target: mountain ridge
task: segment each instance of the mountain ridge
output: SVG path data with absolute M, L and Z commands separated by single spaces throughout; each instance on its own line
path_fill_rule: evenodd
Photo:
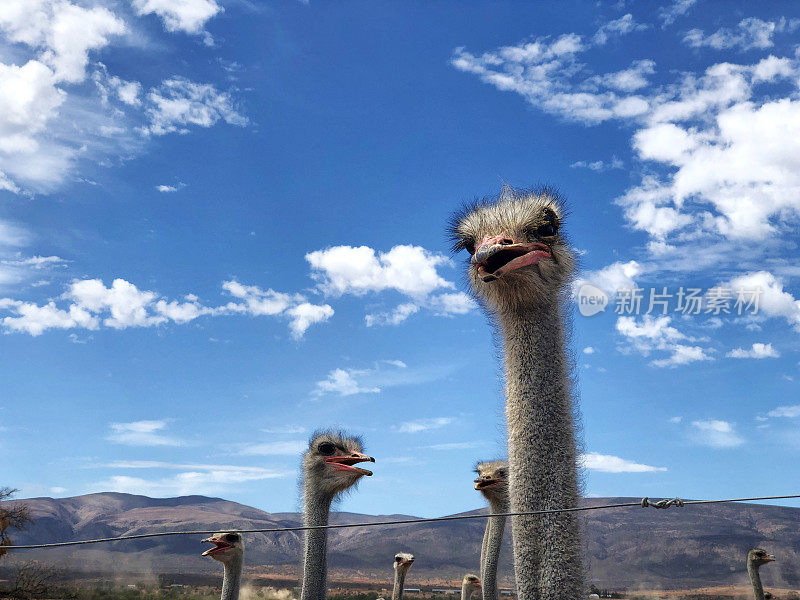
M 744 557 L 750 547 L 762 546 L 778 556 L 779 561 L 763 569 L 765 584 L 800 589 L 800 508 L 747 504 L 716 504 L 662 510 L 627 508 L 581 512 L 584 529 L 584 550 L 591 573 L 591 581 L 602 587 L 642 587 L 672 589 L 689 586 L 739 584 L 746 580 Z M 46 497 L 17 500 L 29 505 L 35 523 L 26 531 L 14 532 L 14 542 L 21 545 L 176 530 L 215 530 L 290 527 L 302 524 L 302 515 L 290 512 L 270 513 L 225 499 L 196 495 L 160 499 L 112 491 L 57 499 Z M 329 554 L 332 576 L 343 578 L 384 578 L 393 553 L 407 550 L 418 556 L 414 568 L 415 577 L 434 580 L 459 579 L 463 573 L 476 571 L 484 525 L 482 518 L 372 527 L 357 527 L 330 530 Z M 170 536 L 88 546 L 10 552 L 11 560 L 37 559 L 77 571 L 207 573 L 217 566 L 199 556 L 203 546 L 190 536 Z M 297 577 L 303 532 L 248 533 L 246 563 L 250 573 L 269 573 Z M 333 512 L 331 523 L 359 523 L 416 518 L 408 515 L 368 515 L 346 512 Z M 503 585 L 512 586 L 510 538 L 507 534 L 501 558 L 500 574 Z M 639 501 L 635 498 L 611 498 L 583 499 L 585 506 Z M 476 514 L 487 510 L 479 509 L 460 514 Z

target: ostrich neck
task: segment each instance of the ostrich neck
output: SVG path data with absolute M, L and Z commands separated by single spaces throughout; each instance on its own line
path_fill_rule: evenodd
M 405 569 L 401 568 L 396 568 L 395 570 L 394 585 L 392 595 L 392 600 L 401 600 L 403 596 L 403 592 L 404 582 L 406 574 Z
M 243 561 L 242 557 L 233 559 L 229 562 L 224 563 L 224 573 L 221 597 L 221 600 L 238 600 Z
M 313 529 L 305 532 L 303 586 L 302 587 L 301 600 L 324 600 L 327 592 L 327 529 Z M 327 525 L 328 521 L 332 497 L 313 492 L 305 493 L 304 525 L 309 526 Z
M 499 557 L 505 525 L 506 517 L 492 517 L 487 519 L 480 567 L 481 571 L 482 591 L 483 600 L 494 600 L 498 599 L 497 576 Z M 491 513 L 500 513 L 507 512 L 508 503 L 498 499 L 491 499 L 490 504 Z
M 753 564 L 748 562 L 747 570 L 752 583 L 754 594 L 755 600 L 763 600 L 765 598 L 759 571 L 759 567 Z
M 462 585 L 461 596 L 461 600 L 470 600 L 471 592 L 471 586 L 468 582 L 463 582 Z
M 573 507 L 578 503 L 575 433 L 564 329 L 560 303 L 556 297 L 549 302 L 522 312 L 501 314 L 500 319 L 505 344 L 506 406 L 510 473 L 509 488 L 510 510 L 516 512 Z M 578 526 L 575 514 L 562 513 L 542 516 L 514 517 L 512 523 L 515 569 L 519 600 L 577 600 L 584 597 Z

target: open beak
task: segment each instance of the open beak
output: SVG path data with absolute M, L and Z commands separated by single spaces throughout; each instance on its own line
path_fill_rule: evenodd
M 353 452 L 346 456 L 333 456 L 325 458 L 325 462 L 330 464 L 336 469 L 342 471 L 356 472 L 360 475 L 370 476 L 374 474 L 369 470 L 352 466 L 355 464 L 363 462 L 375 462 L 374 458 L 358 452 Z
M 209 549 L 202 553 L 202 556 L 210 556 L 217 553 L 233 547 L 233 545 L 217 537 L 212 536 L 208 538 L 201 540 L 201 542 L 206 543 L 211 543 L 215 544 L 215 547 Z
M 552 258 L 552 252 L 547 245 L 539 242 L 525 243 L 498 243 L 500 236 L 486 239 L 476 250 L 471 259 L 471 263 L 475 266 L 479 277 L 485 282 L 494 281 L 513 271 L 528 265 L 538 264 L 543 258 Z
M 475 485 L 474 488 L 476 490 L 480 490 L 492 488 L 497 486 L 502 482 L 498 479 L 484 478 L 479 478 L 474 480 Z
M 770 554 L 768 554 L 765 558 L 765 560 L 769 562 L 776 561 L 776 557 L 774 555 Z

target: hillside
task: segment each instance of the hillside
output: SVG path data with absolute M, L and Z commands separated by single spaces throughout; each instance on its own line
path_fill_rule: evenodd
M 761 545 L 778 556 L 779 562 L 762 569 L 766 585 L 800 588 L 800 509 L 762 505 L 730 504 L 693 506 L 665 511 L 634 508 L 584 512 L 586 551 L 593 582 L 601 586 L 637 588 L 674 588 L 734 584 L 745 582 L 744 557 L 749 548 Z M 62 499 L 40 498 L 26 500 L 36 521 L 30 529 L 15 535 L 16 544 L 63 541 L 170 530 L 260 528 L 300 525 L 300 516 L 295 513 L 269 513 L 222 499 L 195 496 L 161 499 L 118 493 L 101 493 Z M 418 559 L 412 572 L 416 581 L 456 579 L 466 572 L 476 570 L 484 520 L 465 520 L 445 522 L 331 530 L 329 558 L 334 578 L 387 578 L 393 553 L 403 550 L 413 552 Z M 196 537 L 177 536 L 62 549 L 18 551 L 15 556 L 53 562 L 69 569 L 142 573 L 215 571 L 217 565 L 199 555 L 204 548 Z M 300 553 L 301 533 L 248 534 L 246 561 L 250 572 L 296 576 Z M 336 512 L 331 521 L 341 523 L 404 518 L 408 515 L 366 515 Z M 510 585 L 510 561 L 508 546 L 500 562 L 505 580 Z M 629 498 L 592 498 L 585 501 L 592 505 L 637 500 Z

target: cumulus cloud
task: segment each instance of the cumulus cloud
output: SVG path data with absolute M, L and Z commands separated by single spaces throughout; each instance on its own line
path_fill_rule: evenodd
M 436 418 L 427 418 L 403 422 L 396 426 L 397 431 L 401 433 L 415 433 L 426 432 L 442 428 L 453 423 L 456 419 L 453 417 L 440 417 Z
M 616 323 L 616 329 L 625 339 L 627 345 L 620 348 L 624 353 L 634 349 L 646 357 L 656 351 L 669 353 L 667 357 L 651 360 L 650 365 L 657 367 L 667 367 L 671 368 L 699 361 L 713 360 L 708 350 L 696 345 L 687 345 L 695 339 L 684 334 L 671 325 L 672 318 L 668 316 L 660 316 L 646 315 L 638 322 L 634 316 L 620 316 Z
M 210 127 L 221 120 L 232 125 L 245 126 L 249 121 L 237 109 L 232 98 L 228 93 L 218 91 L 213 85 L 196 83 L 184 78 L 177 77 L 163 81 L 161 86 L 152 90 L 147 96 L 149 105 L 146 112 L 150 122 L 142 131 L 155 135 L 162 135 L 175 132 L 183 134 L 188 133 L 188 125 Z
M 744 443 L 744 439 L 739 436 L 735 429 L 735 425 L 726 421 L 709 419 L 711 420 L 698 420 L 691 423 L 693 431 L 693 438 L 698 444 L 720 449 L 738 447 Z
M 719 50 L 738 48 L 743 51 L 753 49 L 767 49 L 774 45 L 772 37 L 775 32 L 794 31 L 800 24 L 800 20 L 795 19 L 790 21 L 783 18 L 777 21 L 766 21 L 752 17 L 741 20 L 735 29 L 721 28 L 712 34 L 706 35 L 699 29 L 693 29 L 687 32 L 683 38 L 684 43 L 694 48 L 707 47 Z
M 254 316 L 276 316 L 288 320 L 291 334 L 295 339 L 300 339 L 311 325 L 327 321 L 335 313 L 330 306 L 310 304 L 301 294 L 287 294 L 231 281 L 223 282 L 222 288 L 236 300 L 212 307 L 201 304 L 197 296 L 188 293 L 182 300 L 170 300 L 153 291 L 141 290 L 135 285 L 119 277 L 108 287 L 99 279 L 74 280 L 59 298 L 60 306 L 53 299 L 42 305 L 10 298 L 0 298 L 0 312 L 12 313 L 0 319 L 0 323 L 7 332 L 22 332 L 37 336 L 49 329 L 82 329 L 95 330 L 105 327 L 119 330 L 134 327 L 152 327 L 168 323 L 185 324 L 203 316 L 216 316 L 240 314 Z
M 165 434 L 164 430 L 167 428 L 167 420 L 143 420 L 124 423 L 111 423 L 110 427 L 111 431 L 105 439 L 116 443 L 133 446 L 182 446 L 186 444 L 181 440 Z
M 358 377 L 369 373 L 367 370 L 344 369 L 338 368 L 329 372 L 326 379 L 317 382 L 313 395 L 317 397 L 327 394 L 336 394 L 340 396 L 347 396 L 364 393 L 378 393 L 382 390 L 378 387 L 368 387 L 360 385 L 357 380 Z
M 121 8 L 113 4 L 90 6 L 86 3 L 67 0 L 6 0 L 0 4 L 0 35 L 16 45 L 14 63 L 0 62 L 0 189 L 16 193 L 30 192 L 49 193 L 61 186 L 85 162 L 106 163 L 112 158 L 123 160 L 141 152 L 145 145 L 142 134 L 187 133 L 190 127 L 209 127 L 220 121 L 235 125 L 246 125 L 247 119 L 237 110 L 233 97 L 209 84 L 174 76 L 144 93 L 140 82 L 121 78 L 109 72 L 99 57 L 108 49 L 123 42 L 127 30 L 125 20 L 114 12 Z M 185 14 L 202 4 L 216 4 L 211 0 L 147 0 L 138 4 L 166 10 L 170 6 Z M 93 86 L 83 84 L 90 73 Z
M 729 285 L 732 290 L 755 291 L 758 309 L 758 314 L 770 317 L 781 317 L 796 330 L 800 332 L 800 300 L 795 299 L 791 293 L 785 290 L 783 280 L 768 271 L 756 271 L 730 279 Z
M 139 15 L 154 14 L 161 18 L 167 31 L 173 32 L 180 31 L 191 34 L 205 34 L 204 29 L 206 22 L 224 10 L 216 0 L 132 0 L 133 7 Z
M 610 296 L 614 296 L 621 290 L 631 290 L 637 287 L 634 278 L 643 273 L 644 269 L 640 263 L 634 260 L 625 262 L 616 262 L 595 271 L 588 271 L 583 273 L 581 277 L 577 278 L 574 284 L 573 289 L 576 294 L 582 285 L 589 284 L 596 286 L 605 292 Z
M 463 292 L 441 292 L 456 287 L 438 273 L 438 268 L 451 265 L 450 260 L 444 256 L 414 245 L 398 245 L 385 252 L 377 251 L 369 247 L 336 246 L 308 253 L 305 257 L 312 269 L 311 275 L 318 283 L 319 289 L 328 295 L 339 296 L 347 294 L 358 296 L 392 290 L 407 297 L 412 301 L 401 303 L 391 310 L 370 313 L 365 316 L 365 322 L 368 327 L 376 325 L 399 325 L 424 308 L 436 315 L 445 316 L 464 314 L 474 309 L 477 304 Z
M 737 348 L 726 353 L 726 357 L 735 358 L 752 358 L 757 359 L 772 358 L 776 358 L 780 357 L 780 353 L 769 343 L 758 343 L 754 343 L 750 349 Z
M 613 473 L 650 472 L 668 471 L 666 467 L 657 467 L 626 460 L 616 456 L 610 455 L 606 455 L 595 452 L 590 452 L 581 456 L 579 460 L 580 465 L 586 469 L 595 471 Z

